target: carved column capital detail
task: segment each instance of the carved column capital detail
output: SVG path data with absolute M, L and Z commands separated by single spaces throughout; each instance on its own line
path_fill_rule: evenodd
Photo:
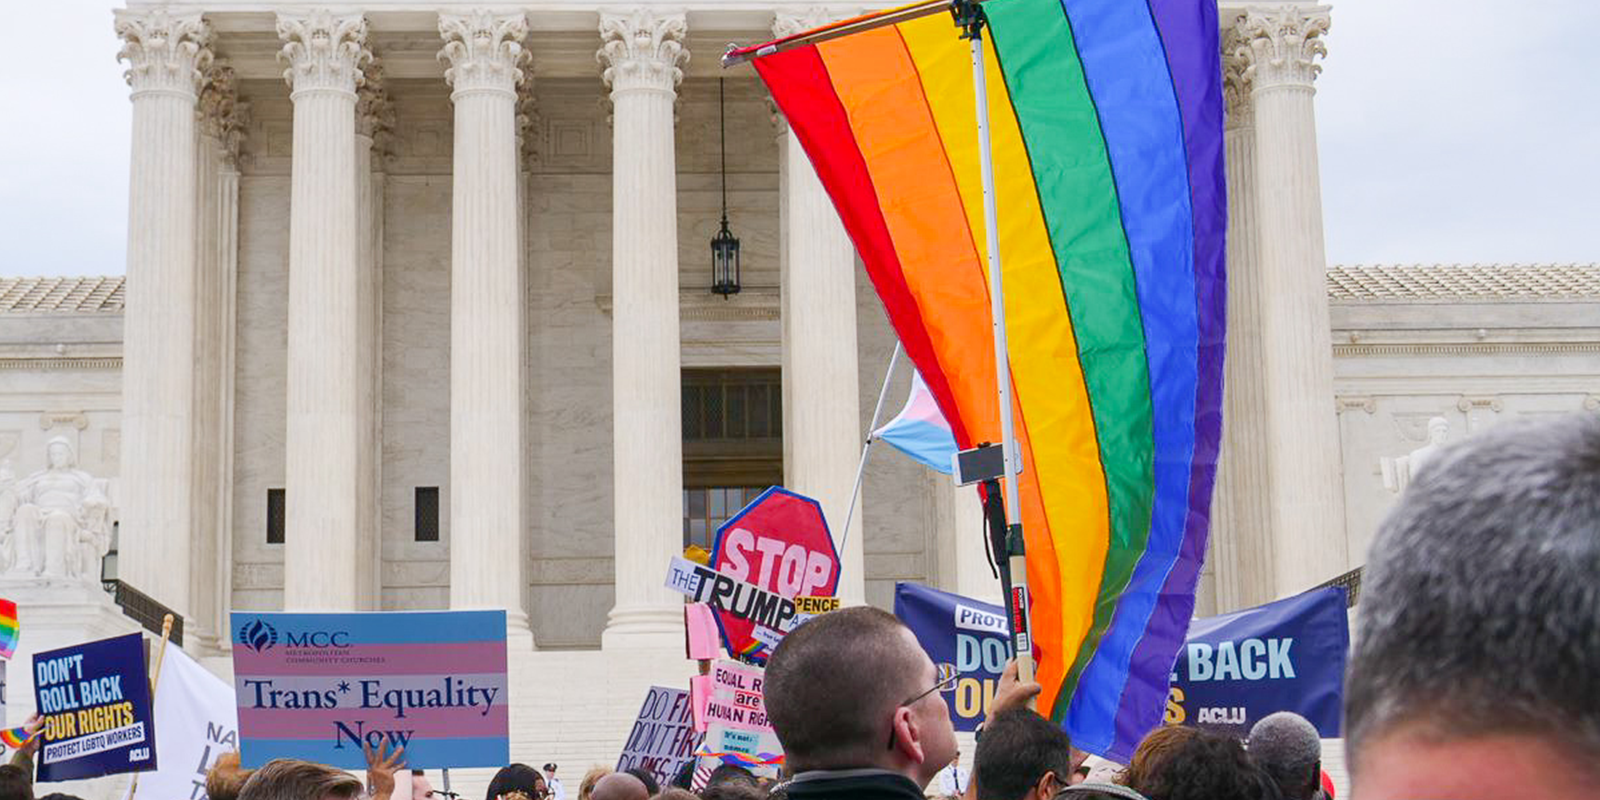
M 289 64 L 283 75 L 291 90 L 291 96 L 306 91 L 333 91 L 353 94 L 364 79 L 363 68 L 371 59 L 371 52 L 366 48 L 367 24 L 361 13 L 336 15 L 329 11 L 321 9 L 302 14 L 278 13 L 276 31 L 284 44 L 278 55 L 279 60 Z
M 437 57 L 450 64 L 445 73 L 446 82 L 454 88 L 454 96 L 468 91 L 497 91 L 514 94 L 517 85 L 523 81 L 523 67 L 531 58 L 522 44 L 528 29 L 526 17 L 523 13 L 499 14 L 480 9 L 463 14 L 440 14 L 438 24 L 439 34 L 445 42 Z
M 115 11 L 115 33 L 124 42 L 117 58 L 130 64 L 124 75 L 135 96 L 149 92 L 169 92 L 196 98 L 212 60 L 210 27 L 198 12 L 174 14 L 160 8 L 147 12 L 120 10 Z
M 380 63 L 374 62 L 363 70 L 364 79 L 357 91 L 356 116 L 356 135 L 372 139 L 377 153 L 385 152 L 385 148 L 379 146 L 380 139 L 387 145 L 395 125 L 395 116 L 392 103 L 385 87 L 383 69 Z
M 533 80 L 526 79 L 518 86 L 516 107 L 517 141 L 522 167 L 525 170 L 538 163 L 541 153 L 541 136 L 537 102 L 533 89 Z
M 237 169 L 250 123 L 250 103 L 239 101 L 236 70 L 226 63 L 213 64 L 206 74 L 206 82 L 200 94 L 197 112 L 203 133 L 215 139 L 220 147 L 223 162 L 226 166 Z
M 1234 33 L 1243 45 L 1240 52 L 1246 63 L 1244 78 L 1252 84 L 1254 91 L 1280 86 L 1311 86 L 1322 67 L 1314 62 L 1327 56 L 1326 45 L 1321 37 L 1328 32 L 1331 22 L 1329 7 L 1285 5 L 1270 7 L 1249 7 L 1235 24 Z
M 772 31 L 775 38 L 780 39 L 795 35 L 847 17 L 849 14 L 842 14 L 836 9 L 831 9 L 818 6 L 810 7 L 788 7 L 775 9 Z
M 1252 83 L 1249 76 L 1249 61 L 1250 46 L 1240 30 L 1240 25 L 1236 24 L 1225 29 L 1222 36 L 1223 91 L 1225 102 L 1225 126 L 1228 130 L 1249 127 L 1253 124 L 1254 110 L 1251 95 Z
M 690 57 L 683 44 L 687 34 L 686 16 L 681 13 L 660 13 L 648 8 L 638 8 L 626 14 L 601 13 L 599 27 L 602 43 L 595 57 L 604 68 L 602 78 L 614 95 L 622 92 L 643 90 L 674 93 L 683 78 L 682 67 Z

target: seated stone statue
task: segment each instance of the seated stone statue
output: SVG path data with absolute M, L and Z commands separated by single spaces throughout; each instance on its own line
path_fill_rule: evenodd
M 0 470 L 0 554 L 7 574 L 98 580 L 102 560 L 109 549 L 111 537 L 108 500 L 94 477 L 78 468 L 70 442 L 58 436 L 47 443 L 47 467 L 17 482 L 8 469 Z
M 1410 482 L 1438 452 L 1448 439 L 1450 426 L 1448 420 L 1443 417 L 1436 416 L 1429 419 L 1427 425 L 1428 440 L 1425 445 L 1412 451 L 1408 455 L 1393 458 L 1383 457 L 1380 462 L 1385 488 L 1396 493 L 1403 491 Z

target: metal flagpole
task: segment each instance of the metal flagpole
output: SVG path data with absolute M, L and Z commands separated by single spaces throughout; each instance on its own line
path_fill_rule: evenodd
M 977 0 L 956 0 L 952 12 L 969 42 L 973 71 L 989 279 L 998 400 L 1001 418 L 1002 442 L 1005 479 L 1003 486 L 1006 512 L 1016 521 L 1007 525 L 1007 546 L 1011 579 L 1011 596 L 1006 599 L 1012 610 L 1014 648 L 1018 664 L 1018 679 L 1024 683 L 1033 681 L 1034 667 L 1031 644 L 1027 576 L 1017 484 L 1019 457 L 1015 438 L 1002 274 L 998 240 L 996 200 L 989 125 L 989 114 L 982 35 L 986 19 Z
M 897 339 L 882 385 L 862 449 L 848 511 L 844 521 L 844 526 L 837 548 L 842 559 L 845 544 L 848 540 L 853 513 L 858 501 L 869 451 L 889 389 L 894 370 L 902 351 L 902 346 Z

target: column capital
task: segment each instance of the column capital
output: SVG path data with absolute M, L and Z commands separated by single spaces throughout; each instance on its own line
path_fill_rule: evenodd
M 841 13 L 841 9 L 816 6 L 808 7 L 783 7 L 775 10 L 772 31 L 775 38 L 785 38 L 854 15 L 850 13 Z
M 151 11 L 115 10 L 115 33 L 124 42 L 117 59 L 129 61 L 129 68 L 123 73 L 135 97 L 145 93 L 175 93 L 193 99 L 197 97 L 212 59 L 210 28 L 199 13 L 171 13 L 161 7 Z
M 206 72 L 204 85 L 200 92 L 197 113 L 203 133 L 217 140 L 221 148 L 223 161 L 228 166 L 237 167 L 249 124 L 249 104 L 239 101 L 237 79 L 234 68 L 225 63 L 216 63 Z
M 525 171 L 538 162 L 540 155 L 540 143 L 538 106 L 531 79 L 526 79 L 518 86 L 515 110 L 515 117 L 517 128 L 517 145 L 521 167 Z
M 455 88 L 452 97 L 471 91 L 497 91 L 512 95 L 523 78 L 523 66 L 531 57 L 521 44 L 529 29 L 523 13 L 499 14 L 484 10 L 475 10 L 464 14 L 439 14 L 438 30 L 445 43 L 438 57 L 451 63 L 445 72 L 446 82 Z
M 363 79 L 363 68 L 371 59 L 371 52 L 366 48 L 367 26 L 363 14 L 337 14 L 321 9 L 304 13 L 278 13 L 276 28 L 279 38 L 285 42 L 277 58 L 290 64 L 283 74 L 291 89 L 291 98 L 304 91 L 334 91 L 353 95 Z
M 601 13 L 599 27 L 602 44 L 596 54 L 597 61 L 605 67 L 602 78 L 614 95 L 629 91 L 656 91 L 674 94 L 683 76 L 682 67 L 689 59 L 689 52 L 683 47 L 687 33 L 686 16 L 682 13 L 661 13 L 649 8 L 637 8 L 628 13 Z
M 1253 91 L 1282 86 L 1301 86 L 1309 88 L 1322 68 L 1314 60 L 1327 57 L 1326 46 L 1321 36 L 1329 30 L 1331 20 L 1329 6 L 1282 5 L 1247 8 L 1233 28 L 1241 46 L 1237 52 L 1245 62 L 1244 79 L 1250 82 Z
M 357 90 L 356 117 L 356 135 L 372 139 L 376 148 L 380 140 L 385 141 L 391 137 L 395 119 L 394 109 L 384 83 L 384 73 L 381 64 L 374 62 L 363 69 L 363 81 Z M 379 147 L 380 152 L 385 148 Z
M 1249 43 L 1242 35 L 1238 24 L 1224 28 L 1221 41 L 1222 55 L 1223 91 L 1225 102 L 1225 126 L 1228 131 L 1253 125 L 1253 105 L 1251 97 L 1252 82 L 1249 77 Z

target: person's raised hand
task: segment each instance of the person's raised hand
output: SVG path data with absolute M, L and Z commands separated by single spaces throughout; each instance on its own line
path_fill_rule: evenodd
M 1042 686 L 1036 682 L 1021 683 L 1018 679 L 1018 665 L 1014 658 L 1008 661 L 999 680 L 986 718 L 991 719 L 1003 712 L 1019 708 L 1032 708 L 1035 699 L 1042 691 Z
M 40 732 L 43 726 L 43 718 L 37 713 L 33 713 L 23 725 L 26 735 L 26 740 L 21 749 L 31 757 L 37 754 L 43 742 L 43 738 Z
M 406 765 L 403 759 L 404 745 L 397 746 L 393 752 L 385 756 L 389 742 L 383 741 L 375 750 L 363 741 L 362 748 L 367 764 L 367 784 L 374 800 L 387 800 L 393 793 L 395 786 L 395 773 Z

